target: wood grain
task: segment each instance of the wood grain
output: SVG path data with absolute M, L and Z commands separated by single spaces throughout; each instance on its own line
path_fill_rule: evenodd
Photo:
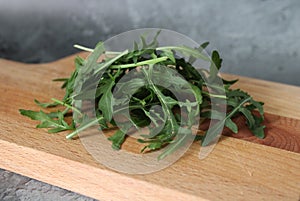
M 251 93 L 251 94 L 255 99 L 263 101 L 265 104 L 264 109 L 269 113 L 281 116 L 294 118 L 295 119 L 300 119 L 300 87 L 278 83 L 262 80 L 255 79 L 241 76 L 222 74 L 222 77 L 229 79 L 239 79 L 239 82 L 232 88 L 240 88 L 246 91 Z
M 264 125 L 266 126 L 265 131 L 265 139 L 260 139 L 254 136 L 249 130 L 245 124 L 246 121 L 247 120 L 241 117 L 236 119 L 235 120 L 239 128 L 239 133 L 235 134 L 230 131 L 226 128 L 224 129 L 223 134 L 224 135 L 260 144 L 270 146 L 295 152 L 300 154 L 300 122 L 299 120 L 281 116 L 266 113 L 265 116 Z
M 237 87 L 247 90 L 257 99 L 265 102 L 267 111 L 266 122 L 268 126 L 267 138 L 261 141 L 249 135 L 245 129 L 234 137 L 245 139 L 243 140 L 227 137 L 223 137 L 209 156 L 203 160 L 198 159 L 199 145 L 195 143 L 187 153 L 178 161 L 171 166 L 161 171 L 145 175 L 128 175 L 115 172 L 106 168 L 100 164 L 84 149 L 79 140 L 65 140 L 65 133 L 55 134 L 48 134 L 43 130 L 34 128 L 36 122 L 19 115 L 18 108 L 37 109 L 32 100 L 37 97 L 40 101 L 48 101 L 50 97 L 63 97 L 63 92 L 59 89 L 60 83 L 50 82 L 54 78 L 68 76 L 73 67 L 73 56 L 55 62 L 37 65 L 23 64 L 0 59 L 1 72 L 0 77 L 0 148 L 1 152 L 0 167 L 12 171 L 89 196 L 102 200 L 148 200 L 152 199 L 161 200 L 207 200 L 231 199 L 240 200 L 298 200 L 300 196 L 300 158 L 299 151 L 300 111 L 299 100 L 300 88 L 281 84 L 241 77 Z M 224 75 L 228 77 L 237 77 L 230 75 Z

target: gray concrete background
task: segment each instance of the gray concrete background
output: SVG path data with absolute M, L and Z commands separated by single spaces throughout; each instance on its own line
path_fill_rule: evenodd
M 149 27 L 170 29 L 186 35 L 198 42 L 211 41 L 211 48 L 219 50 L 224 60 L 223 71 L 229 73 L 237 74 L 296 85 L 300 85 L 300 1 L 294 0 L 279 1 L 273 0 L 229 0 L 225 1 L 219 0 L 206 1 L 202 0 L 192 0 L 188 1 L 178 0 L 161 1 L 157 0 L 146 1 L 138 0 L 116 0 L 112 1 L 98 0 L 47 1 L 29 0 L 0 0 L 0 57 L 24 62 L 35 63 L 52 61 L 76 52 L 71 45 L 78 43 L 88 46 L 93 46 L 100 40 L 104 40 L 121 32 L 137 28 L 145 28 Z M 6 171 L 0 170 L 0 200 L 90 200 L 76 194 L 24 177 Z
M 277 1 L 259 0 L 229 0 L 225 1 L 217 0 L 206 1 L 202 0 L 191 0 L 187 1 L 179 0 L 165 1 L 153 0 L 149 1 L 135 0 L 116 0 L 112 1 L 102 0 L 43 1 L 35 0 L 0 0 L 0 57 L 26 62 L 33 62 L 37 63 L 51 61 L 70 54 L 77 51 L 71 46 L 75 43 L 93 46 L 100 40 L 104 40 L 116 34 L 132 29 L 149 27 L 170 29 L 186 35 L 198 42 L 211 41 L 211 47 L 220 51 L 224 61 L 223 71 L 231 73 L 297 85 L 300 85 L 300 65 L 300 1 L 294 0 Z

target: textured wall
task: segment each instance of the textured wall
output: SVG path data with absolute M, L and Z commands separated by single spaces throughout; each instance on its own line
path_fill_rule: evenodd
M 0 0 L 0 57 L 26 62 L 33 62 L 37 63 L 51 61 L 75 52 L 72 46 L 75 42 L 93 47 L 99 40 L 104 40 L 118 33 L 132 29 L 150 27 L 171 29 L 184 34 L 199 42 L 210 41 L 211 47 L 220 51 L 224 59 L 224 72 L 233 73 L 286 83 L 300 85 L 300 25 L 300 1 L 294 0 L 279 1 L 255 0 L 229 0 L 225 1 L 219 0 L 206 1 L 202 0 L 191 0 L 187 1 L 179 0 L 160 1 L 124 0 L 107 1 L 101 0 L 44 1 L 32 0 Z M 0 171 L 0 200 L 54 200 L 83 200 L 88 199 L 57 188 L 4 171 Z
M 50 61 L 76 52 L 71 46 L 75 43 L 80 43 L 85 45 L 94 46 L 98 40 L 102 40 L 121 32 L 131 29 L 149 27 L 172 29 L 186 35 L 199 42 L 210 41 L 213 48 L 220 50 L 224 60 L 224 67 L 222 71 L 292 84 L 300 85 L 300 69 L 299 65 L 300 61 L 300 1 L 294 0 L 279 1 L 255 0 L 251 1 L 245 0 L 229 0 L 225 1 L 217 0 L 206 1 L 202 0 L 194 0 L 184 1 L 180 0 L 164 1 L 154 0 L 148 1 L 134 0 L 104 1 L 80 0 L 64 1 L 12 0 L 8 1 L 0 0 L 0 56 L 26 62 L 41 62 Z

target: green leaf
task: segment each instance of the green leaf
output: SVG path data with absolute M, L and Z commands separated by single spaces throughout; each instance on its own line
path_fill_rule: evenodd
M 110 78 L 105 80 L 104 84 L 102 85 L 101 86 L 101 90 L 100 94 L 102 94 L 102 95 L 98 103 L 98 107 L 101 111 L 104 117 L 108 122 L 111 121 L 113 114 L 113 110 L 114 100 L 112 92 L 112 89 L 115 84 L 115 80 L 121 73 L 120 68 L 114 75 L 110 76 Z
M 117 87 L 119 88 L 115 89 L 114 94 L 116 94 L 116 96 L 124 96 L 128 94 L 133 94 L 139 89 L 144 86 L 145 86 L 145 80 L 141 78 L 134 78 L 124 82 L 118 82 Z
M 164 129 L 164 125 L 158 125 L 158 126 L 151 128 L 150 127 L 150 131 L 149 134 L 141 134 L 140 136 L 147 139 L 151 139 L 156 137 L 156 136 L 160 135 L 163 129 Z M 165 121 L 164 122 L 165 124 Z
M 248 126 L 249 128 L 253 128 L 255 124 L 255 120 L 251 112 L 252 111 L 250 111 L 247 109 L 243 107 L 239 109 L 239 112 L 243 113 L 243 115 L 247 118 Z
M 209 44 L 209 42 L 205 42 L 203 43 L 199 46 L 203 49 L 205 49 Z
M 34 102 L 39 106 L 43 108 L 55 107 L 55 106 L 59 105 L 59 104 L 55 102 L 47 103 L 42 103 L 40 102 L 36 99 L 34 99 Z
M 221 68 L 222 60 L 219 55 L 220 54 L 216 51 L 213 51 L 211 61 L 210 70 L 210 74 L 209 78 L 211 81 L 215 81 L 214 80 L 218 75 L 219 69 Z
M 263 103 L 262 102 L 258 102 L 252 99 L 251 98 L 251 102 L 250 100 L 251 104 L 252 104 L 257 108 L 261 116 L 263 117 L 264 111 L 263 107 Z
M 220 57 L 219 53 L 215 50 L 215 51 L 212 52 L 212 60 L 214 64 L 218 70 L 221 68 L 222 60 Z
M 163 158 L 170 154 L 174 154 L 186 141 L 191 132 L 190 128 L 198 121 L 200 114 L 202 119 L 211 119 L 214 124 L 203 136 L 197 136 L 195 140 L 201 139 L 203 147 L 214 140 L 221 132 L 224 125 L 237 134 L 239 128 L 231 119 L 238 115 L 244 115 L 247 120 L 247 124 L 252 133 L 259 138 L 264 138 L 263 112 L 263 103 L 254 101 L 248 93 L 238 89 L 233 90 L 229 88 L 238 80 L 223 80 L 224 86 L 219 86 L 213 82 L 216 78 L 220 78 L 218 74 L 222 64 L 222 59 L 217 51 L 213 51 L 210 57 L 205 55 L 203 51 L 207 46 L 209 42 L 203 43 L 198 49 L 185 46 L 174 46 L 158 47 L 158 38 L 160 31 L 158 31 L 150 41 L 146 34 L 141 36 L 141 44 L 133 43 L 133 51 L 114 52 L 106 52 L 103 43 L 99 43 L 94 50 L 87 48 L 80 48 L 92 52 L 87 59 L 76 57 L 75 62 L 75 69 L 68 78 L 58 78 L 53 81 L 63 81 L 62 87 L 65 91 L 65 95 L 62 101 L 52 98 L 55 103 L 42 103 L 35 99 L 35 103 L 41 107 L 55 107 L 59 105 L 65 108 L 63 112 L 59 111 L 47 113 L 42 111 L 20 110 L 21 114 L 39 122 L 37 128 L 48 128 L 48 132 L 54 133 L 65 130 L 74 130 L 76 122 L 77 129 L 68 135 L 67 139 L 71 138 L 81 131 L 95 125 L 99 125 L 101 130 L 118 124 L 112 113 L 113 109 L 126 120 L 118 123 L 120 130 L 110 137 L 113 149 L 120 149 L 129 128 L 139 128 L 149 126 L 149 135 L 141 135 L 142 139 L 137 140 L 142 143 L 147 143 L 144 149 L 157 150 L 169 145 L 159 159 Z M 84 101 L 95 101 L 95 111 L 96 119 L 90 119 L 86 114 L 82 114 L 78 109 Z M 197 59 L 211 62 L 210 71 L 204 69 L 196 70 L 192 63 Z M 228 113 L 224 114 L 211 108 L 214 104 L 212 100 L 221 98 L 226 99 L 226 105 L 215 105 L 220 108 L 227 109 Z M 124 79 L 129 72 L 138 75 L 144 75 L 145 78 L 131 78 Z M 70 124 L 66 123 L 66 118 L 73 113 L 73 118 Z M 99 57 L 106 53 L 105 59 L 100 62 Z M 227 96 L 221 96 L 217 93 L 225 92 Z M 122 111 L 129 109 L 129 113 L 123 114 Z M 209 96 L 207 89 L 214 92 Z M 184 113 L 178 113 L 179 106 L 181 111 L 187 111 Z M 176 100 L 184 96 L 188 100 L 182 99 Z M 187 98 L 194 96 L 193 100 Z M 182 128 L 187 129 L 182 133 Z M 253 112 L 256 109 L 259 113 Z
M 169 96 L 164 96 L 164 100 L 165 104 L 169 107 L 168 108 L 172 109 L 173 107 L 174 106 L 178 104 L 178 101 Z
M 90 89 L 92 90 L 81 90 L 81 93 L 80 93 L 76 95 L 74 95 L 73 99 L 76 100 L 91 100 L 89 99 L 93 100 L 99 96 L 99 94 L 97 97 L 96 90 L 94 89 Z
M 78 75 L 78 71 L 84 66 L 85 62 L 85 60 L 79 57 L 76 57 L 75 60 L 75 65 L 76 69 L 75 71 L 71 73 L 70 77 L 67 81 L 66 80 L 62 86 L 62 88 L 65 88 L 65 95 L 63 99 L 63 103 L 64 102 L 68 104 L 72 104 L 73 102 L 73 94 L 75 86 L 75 80 L 76 80 Z
M 135 51 L 139 49 L 138 46 L 137 42 L 135 41 L 134 40 L 133 50 Z
M 143 152 L 147 149 L 154 150 L 160 149 L 163 145 L 163 143 L 161 142 L 151 142 L 140 151 Z M 139 139 L 138 141 L 141 143 L 143 143 L 143 141 Z
M 109 128 L 105 119 L 103 115 L 101 114 L 100 114 L 99 110 L 96 110 L 96 116 L 98 120 L 98 124 L 100 125 L 100 129 L 105 129 Z
M 201 59 L 207 61 L 211 60 L 210 59 L 199 51 L 200 50 L 195 49 L 185 46 L 168 46 L 164 47 L 155 48 L 158 50 L 164 50 L 168 49 L 169 50 L 173 50 L 177 51 L 181 53 L 185 56 L 188 57 L 192 56 L 192 57 Z
M 68 80 L 68 78 L 55 78 L 57 79 L 53 79 L 52 81 L 57 82 L 64 82 Z
M 231 85 L 236 84 L 234 83 L 238 82 L 239 79 L 231 80 L 222 79 L 223 83 L 223 84 L 228 85 L 228 84 Z
M 146 49 L 148 45 L 147 44 L 146 40 L 145 35 L 141 35 L 140 37 L 142 45 L 142 49 Z
M 105 52 L 105 48 L 103 42 L 99 42 L 96 46 L 94 50 L 89 56 L 86 61 L 86 62 L 82 68 L 84 71 L 82 72 L 89 73 L 87 72 L 92 72 L 97 64 L 97 62 L 100 56 Z
M 202 104 L 202 94 L 201 89 L 200 89 L 196 86 L 195 85 L 191 85 L 192 88 L 196 99 L 199 105 Z
M 147 117 L 148 117 L 155 126 L 156 127 L 160 126 L 159 125 L 157 121 L 158 120 L 164 119 L 159 115 L 161 114 L 157 113 L 156 113 L 152 111 L 153 112 L 149 112 L 143 108 L 142 109 Z
M 158 156 L 158 160 L 162 160 L 163 159 L 167 156 L 173 153 L 184 145 L 187 141 L 189 139 L 193 138 L 191 130 L 192 129 L 180 128 L 179 132 L 181 133 L 177 135 L 174 141 L 171 142 L 163 153 Z
M 102 116 L 101 116 L 96 119 L 90 119 L 85 113 L 85 116 L 84 114 L 80 120 L 80 126 L 76 128 L 76 130 L 71 133 L 65 137 L 67 138 L 65 139 L 70 139 L 72 138 L 82 131 L 85 130 L 90 127 L 93 126 L 99 122 L 101 122 L 103 118 Z
M 166 56 L 174 63 L 176 63 L 176 61 L 173 53 L 172 50 L 166 49 L 167 50 L 162 50 L 162 52 L 161 56 Z
M 224 114 L 222 112 L 215 110 L 210 109 L 209 111 L 202 112 L 201 115 L 202 118 L 206 118 L 216 120 L 223 120 L 224 116 Z
M 153 67 L 154 66 L 150 65 L 148 70 L 147 70 L 144 68 L 142 68 L 143 74 L 144 72 L 145 77 L 150 89 L 155 93 L 159 100 L 162 106 L 163 111 L 165 116 L 167 117 L 167 121 L 170 123 L 171 127 L 170 132 L 172 135 L 176 133 L 177 126 L 178 126 L 175 118 L 169 104 L 167 103 L 170 103 L 170 99 L 166 98 L 166 97 L 160 90 L 153 82 L 151 78 L 152 77 Z
M 265 126 L 264 125 L 251 129 L 251 132 L 257 137 L 263 139 L 265 137 L 264 130 Z
M 202 87 L 204 82 L 205 74 L 200 71 L 196 70 L 191 64 L 187 63 L 186 63 L 184 59 L 176 59 L 176 68 L 177 72 L 181 74 L 186 81 L 188 81 L 201 89 L 202 89 Z
M 180 52 L 184 55 L 188 57 L 191 56 L 195 58 L 197 58 L 202 59 L 206 61 L 210 59 L 209 58 L 203 54 L 202 55 L 202 51 L 197 50 L 199 49 L 195 49 L 185 46 L 179 46 L 181 47 L 177 47 L 173 49 L 176 50 Z
M 114 82 L 113 81 L 103 90 L 105 90 L 99 102 L 98 103 L 98 107 L 101 111 L 104 117 L 107 121 L 111 121 L 113 113 L 113 96 L 111 90 L 113 86 Z
M 157 32 L 153 38 L 153 39 L 150 44 L 149 44 L 147 48 L 149 48 L 153 49 L 157 47 L 158 46 L 158 42 L 157 39 L 161 31 L 160 29 L 158 32 L 157 30 Z
M 146 33 L 142 34 L 140 37 L 142 45 L 142 49 L 153 49 L 157 47 L 158 46 L 158 42 L 157 39 L 161 31 L 161 30 L 158 31 L 157 32 L 153 38 L 153 40 L 148 44 L 147 45 L 146 38 L 148 34 Z
M 225 126 L 229 128 L 229 129 L 235 133 L 238 133 L 238 128 L 236 124 L 229 118 L 227 120 L 226 118 L 225 125 Z
M 58 111 L 56 114 L 57 114 L 58 119 L 52 118 L 47 114 L 41 110 L 39 112 L 35 111 L 21 109 L 19 110 L 21 114 L 30 118 L 33 120 L 37 120 L 41 122 L 35 127 L 39 128 L 53 128 L 47 131 L 52 133 L 54 132 L 58 132 L 68 130 L 72 130 L 74 129 L 73 125 L 70 125 L 70 126 L 64 121 L 63 117 L 64 117 L 62 113 Z
M 112 148 L 116 150 L 118 150 L 122 147 L 121 146 L 125 139 L 126 135 L 126 133 L 120 130 L 117 130 L 112 136 L 107 139 L 111 141 L 112 141 Z
M 188 113 L 188 122 L 186 122 L 186 126 L 187 124 L 188 128 L 192 128 L 191 127 L 199 122 L 199 107 L 196 108 L 198 109 L 193 110 L 190 110 L 192 111 Z
M 94 74 L 99 74 L 97 73 L 101 72 L 112 65 L 112 64 L 125 55 L 128 54 L 128 50 L 125 50 L 115 57 L 108 59 L 104 62 L 98 65 L 97 68 L 97 70 L 96 68 Z
M 240 108 L 242 108 L 244 104 L 250 100 L 252 98 L 250 97 L 247 98 L 243 100 L 222 120 L 213 125 L 211 129 L 206 132 L 202 141 L 202 146 L 206 146 L 210 144 L 210 142 L 212 142 L 221 132 L 223 128 L 221 127 L 224 125 L 225 125 L 226 120 L 230 118 L 238 112 L 240 111 Z
M 231 97 L 240 97 L 245 98 L 250 96 L 245 92 L 240 90 L 241 89 L 237 89 L 235 90 L 231 90 L 227 92 L 227 96 L 230 98 Z
M 197 49 L 199 52 L 203 52 L 203 51 L 209 44 L 209 42 L 204 42 L 204 43 L 200 45 Z M 191 55 L 188 61 L 188 63 L 193 64 L 196 60 L 196 58 L 192 56 Z
M 264 119 L 263 116 L 257 117 L 259 116 L 253 115 L 253 117 L 255 121 L 255 125 L 252 129 L 251 127 L 250 130 L 253 134 L 259 138 L 261 138 L 261 139 L 265 137 L 264 130 L 265 126 L 263 125 L 261 125 Z
M 137 130 L 140 127 L 144 127 L 149 125 L 150 122 L 149 121 L 147 118 L 141 118 L 141 116 L 138 116 L 132 115 L 131 118 L 129 116 L 128 118 L 132 126 L 133 125 Z
M 66 87 L 68 80 L 68 78 L 55 78 L 57 79 L 53 79 L 52 81 L 57 82 L 63 82 L 63 83 L 61 87 L 61 89 L 64 89 Z

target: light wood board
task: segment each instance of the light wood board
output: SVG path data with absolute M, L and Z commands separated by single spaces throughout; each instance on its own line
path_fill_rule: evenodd
M 242 130 L 235 138 L 224 136 L 216 146 L 212 153 L 204 160 L 198 160 L 199 145 L 195 142 L 184 156 L 171 166 L 161 171 L 145 175 L 129 175 L 116 172 L 106 168 L 100 164 L 84 149 L 79 140 L 65 140 L 66 132 L 58 134 L 49 134 L 43 129 L 35 129 L 36 122 L 19 115 L 18 108 L 39 109 L 33 102 L 34 98 L 43 101 L 48 101 L 52 97 L 60 98 L 64 95 L 60 88 L 60 83 L 51 82 L 52 78 L 67 77 L 74 67 L 73 61 L 74 55 L 52 63 L 31 65 L 0 59 L 0 101 L 0 167 L 36 179 L 101 200 L 226 200 L 299 200 L 300 192 L 300 88 L 282 84 L 231 75 L 223 75 L 227 78 L 240 78 L 239 83 L 234 86 L 247 91 L 258 100 L 265 102 L 266 118 L 268 128 L 266 140 L 259 140 L 249 135 L 246 130 Z

